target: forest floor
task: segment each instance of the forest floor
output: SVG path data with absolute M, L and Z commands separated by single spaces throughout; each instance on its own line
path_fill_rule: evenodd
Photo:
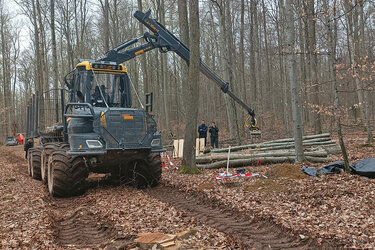
M 162 183 L 159 187 L 149 190 L 138 190 L 125 186 L 106 186 L 98 182 L 83 195 L 77 197 L 58 199 L 50 197 L 44 184 L 29 177 L 27 171 L 27 164 L 23 157 L 23 146 L 0 147 L 0 249 L 10 248 L 67 249 L 86 248 L 127 249 L 136 248 L 135 239 L 138 233 L 155 232 L 174 234 L 189 230 L 194 233 L 190 237 L 177 241 L 182 249 L 234 249 L 297 248 L 301 249 L 314 248 L 330 249 L 347 247 L 366 248 L 375 248 L 375 180 L 348 174 L 332 175 L 318 178 L 306 176 L 298 169 L 304 165 L 278 164 L 245 168 L 247 172 L 260 172 L 268 177 L 222 180 L 218 181 L 212 178 L 225 169 L 203 170 L 199 175 L 181 175 L 177 169 L 163 169 Z M 364 158 L 374 156 L 374 148 L 364 143 L 365 134 L 357 132 L 345 137 L 351 163 Z M 341 156 L 335 156 L 332 160 L 340 160 Z M 176 159 L 175 164 L 181 164 Z

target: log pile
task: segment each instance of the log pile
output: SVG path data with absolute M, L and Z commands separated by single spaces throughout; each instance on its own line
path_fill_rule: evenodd
M 286 139 L 281 139 L 255 144 L 251 144 L 231 147 L 230 152 L 231 150 L 229 165 L 231 167 L 237 167 L 255 164 L 259 162 L 264 163 L 281 163 L 288 162 L 292 163 L 295 161 L 294 138 L 288 138 Z M 340 147 L 336 145 L 336 140 L 331 140 L 329 132 L 324 134 L 312 135 L 303 137 L 304 154 L 307 161 L 315 163 L 322 163 L 330 160 L 329 155 L 332 154 L 337 154 L 341 152 Z M 209 169 L 226 167 L 227 163 L 229 148 L 212 149 L 210 153 L 196 158 L 198 168 L 204 168 Z

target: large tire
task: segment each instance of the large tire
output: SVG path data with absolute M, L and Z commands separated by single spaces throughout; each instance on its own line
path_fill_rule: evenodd
M 53 152 L 50 156 L 48 163 L 48 186 L 49 192 L 51 196 L 58 197 L 68 197 L 81 194 L 85 191 L 85 179 L 87 178 L 89 173 L 83 158 L 80 156 L 71 156 L 67 155 L 67 148 L 63 149 L 59 149 Z
M 31 168 L 32 164 L 32 160 L 31 149 L 29 149 L 28 152 L 27 156 L 28 166 L 28 173 L 31 178 L 32 175 Z
M 37 180 L 41 180 L 41 157 L 42 149 L 40 148 L 33 148 L 33 149 L 29 151 L 29 152 L 31 159 L 31 166 L 30 164 L 31 174 L 32 178 Z
M 48 143 L 44 145 L 41 157 L 41 178 L 44 183 L 47 183 L 48 181 L 48 160 L 51 153 L 59 149 L 60 145 L 61 144 L 55 143 Z
M 159 185 L 162 171 L 162 167 L 161 163 L 160 154 L 158 153 L 148 153 L 146 160 L 139 161 L 135 161 L 131 163 L 131 170 L 130 177 L 133 186 L 137 188 L 151 188 Z

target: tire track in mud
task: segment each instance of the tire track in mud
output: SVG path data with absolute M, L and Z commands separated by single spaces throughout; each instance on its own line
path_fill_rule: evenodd
M 59 245 L 64 246 L 70 245 L 81 246 L 94 246 L 113 239 L 116 233 L 112 224 L 105 220 L 98 219 L 96 215 L 91 211 L 88 208 L 82 207 L 73 212 L 72 214 L 60 220 L 56 221 L 55 225 L 56 241 Z
M 42 196 L 42 201 L 48 209 L 46 212 L 49 218 L 48 222 L 49 226 L 52 230 L 52 234 L 55 244 L 63 247 L 86 248 L 98 248 L 111 247 L 125 249 L 129 246 L 133 246 L 134 237 L 130 235 L 123 235 L 115 229 L 113 222 L 95 213 L 95 202 L 92 200 L 88 200 L 83 196 L 64 198 L 54 198 L 49 195 L 47 188 L 45 188 L 44 192 L 40 193 L 37 200 Z M 0 155 L 6 163 L 12 165 L 15 170 L 26 177 L 30 181 L 34 182 L 29 175 L 27 169 L 27 163 L 23 156 L 24 152 L 19 148 L 12 150 L 7 148 Z M 39 185 L 44 185 L 41 181 Z
M 183 192 L 171 187 L 160 187 L 146 191 L 149 195 L 165 203 L 167 203 L 184 212 L 187 216 L 196 218 L 203 223 L 213 228 L 230 236 L 239 241 L 240 247 L 247 249 L 255 248 L 260 249 L 315 249 L 317 248 L 332 249 L 337 247 L 328 243 L 324 243 L 320 246 L 313 240 L 303 240 L 297 235 L 288 234 L 288 231 L 270 222 L 262 220 L 258 221 L 252 220 L 241 212 L 224 205 L 218 201 L 207 197 L 206 195 L 198 193 L 192 193 Z
M 55 242 L 59 245 L 65 247 L 70 246 L 87 248 L 88 247 L 102 247 L 110 245 L 113 242 L 118 239 L 118 233 L 113 223 L 108 219 L 100 217 L 100 215 L 96 214 L 91 207 L 95 206 L 94 202 L 86 201 L 81 201 L 82 197 L 59 198 L 53 198 L 48 196 L 44 198 L 51 208 L 50 218 L 51 218 L 53 234 L 55 238 Z
M 87 247 L 96 245 L 107 241 L 114 238 L 115 232 L 113 225 L 107 221 L 98 217 L 90 208 L 91 203 L 84 203 L 86 205 L 79 205 L 83 203 L 79 197 L 63 198 L 53 198 L 49 196 L 44 198 L 51 208 L 50 218 L 51 218 L 53 234 L 55 238 L 56 243 L 61 246 L 76 246 Z
M 45 195 L 42 199 L 49 208 L 48 212 L 52 230 L 55 241 L 58 245 L 62 246 L 91 247 L 107 245 L 118 236 L 113 224 L 109 221 L 95 214 L 90 207 L 94 206 L 93 202 L 84 200 L 83 197 L 73 197 L 61 199 L 50 197 L 47 190 L 45 188 Z M 20 174 L 26 175 L 31 179 L 28 175 L 27 170 L 27 163 L 21 156 L 22 151 L 19 150 L 14 152 L 9 149 L 6 150 L 10 153 L 2 153 L 1 156 L 10 164 L 14 165 L 17 170 Z M 118 241 L 126 242 L 124 239 Z M 43 185 L 41 181 L 39 185 Z

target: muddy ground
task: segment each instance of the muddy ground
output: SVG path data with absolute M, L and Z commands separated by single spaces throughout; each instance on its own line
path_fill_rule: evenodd
M 325 176 L 321 178 L 308 177 L 299 172 L 299 166 L 289 165 L 275 165 L 255 167 L 246 167 L 246 172 L 260 172 L 269 175 L 269 179 L 259 178 L 252 178 L 233 180 L 217 181 L 212 178 L 223 170 L 206 170 L 198 175 L 182 175 L 175 169 L 163 169 L 162 185 L 152 190 L 138 190 L 124 186 L 109 186 L 91 181 L 91 188 L 83 195 L 77 197 L 58 199 L 50 197 L 47 189 L 42 182 L 31 179 L 27 173 L 27 164 L 23 157 L 22 146 L 0 148 L 0 248 L 46 249 L 111 248 L 129 249 L 137 247 L 133 240 L 139 232 L 157 232 L 175 234 L 182 231 L 191 230 L 195 232 L 192 236 L 179 242 L 182 249 L 270 249 L 286 249 L 290 248 L 303 249 L 357 247 L 373 248 L 375 244 L 375 195 L 375 181 L 352 175 Z M 351 160 L 371 155 L 374 151 L 372 147 L 362 146 L 362 142 L 352 138 L 351 146 L 358 151 L 352 151 Z

